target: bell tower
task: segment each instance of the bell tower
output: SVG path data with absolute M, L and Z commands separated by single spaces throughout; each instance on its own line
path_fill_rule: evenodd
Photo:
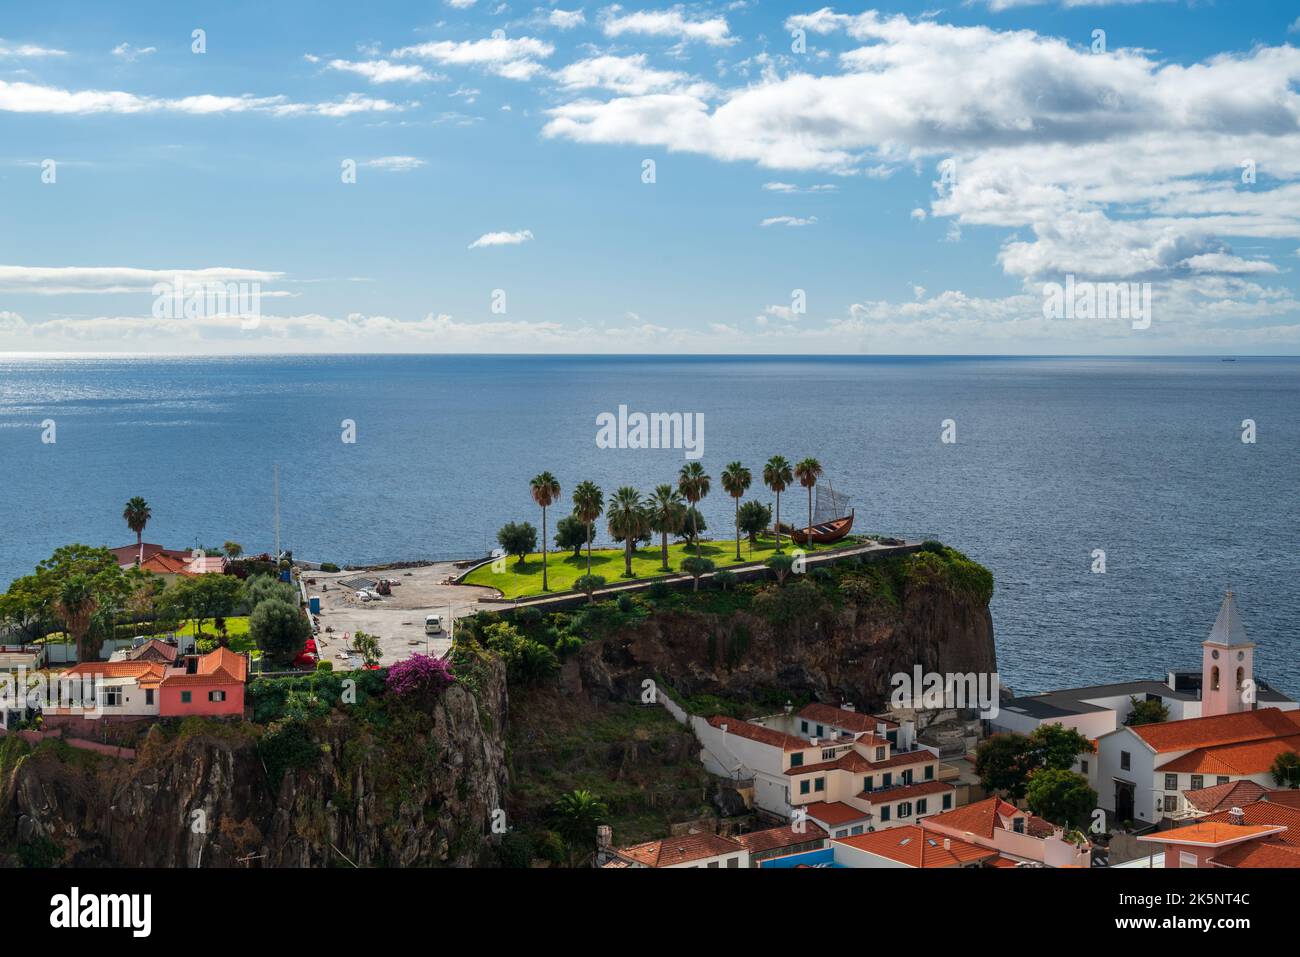
M 1229 590 L 1225 595 L 1213 627 L 1203 646 L 1201 713 L 1203 717 L 1247 711 L 1255 708 L 1255 688 L 1253 676 L 1253 644 L 1248 639 L 1237 608 L 1233 592 Z

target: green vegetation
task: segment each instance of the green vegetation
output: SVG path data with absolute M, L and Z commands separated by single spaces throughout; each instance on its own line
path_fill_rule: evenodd
M 311 625 L 298 607 L 278 598 L 267 598 L 255 607 L 249 619 L 249 634 L 258 647 L 268 659 L 278 664 L 288 663 L 300 652 L 311 633 Z
M 1128 726 L 1136 726 L 1153 723 L 1161 723 L 1167 720 L 1169 716 L 1169 709 L 1160 700 L 1139 700 L 1133 695 L 1130 700 L 1132 710 L 1124 722 Z
M 1269 771 L 1277 788 L 1300 789 L 1300 756 L 1291 751 L 1285 751 L 1276 756 Z
M 1027 804 L 1033 813 L 1053 823 L 1072 828 L 1084 827 L 1089 823 L 1098 798 L 1097 793 L 1089 786 L 1087 778 L 1073 771 L 1056 768 L 1044 768 L 1035 772 L 1029 782 L 1026 793 Z
M 1029 735 L 1014 733 L 995 734 L 977 747 L 975 769 L 986 790 L 1000 792 L 1014 799 L 1025 798 L 1039 776 L 1047 772 L 1069 772 L 1079 755 L 1095 752 L 1095 746 L 1076 730 L 1053 724 L 1038 727 Z M 1067 782 L 1058 775 L 1050 779 L 1053 783 L 1040 785 L 1040 800 L 1062 800 L 1060 793 L 1068 790 Z M 1088 808 L 1089 814 L 1096 801 L 1095 793 Z

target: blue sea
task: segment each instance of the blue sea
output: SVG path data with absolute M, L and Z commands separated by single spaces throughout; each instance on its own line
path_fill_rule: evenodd
M 703 463 L 715 482 L 702 510 L 716 538 L 729 535 L 732 506 L 716 478 L 725 463 L 739 458 L 756 473 L 771 454 L 819 458 L 836 491 L 851 495 L 861 531 L 943 539 L 989 567 L 997 579 L 993 613 L 1002 681 L 1020 692 L 1164 674 L 1166 670 L 1199 667 L 1199 650 L 1226 587 L 1234 588 L 1257 653 L 1257 674 L 1300 696 L 1300 484 L 1300 359 L 905 358 L 314 356 L 211 359 L 128 358 L 0 359 L 0 440 L 5 512 L 0 528 L 0 582 L 25 573 L 60 544 L 75 541 L 113 546 L 134 541 L 120 516 L 126 499 L 142 494 L 154 511 L 145 539 L 175 547 L 238 541 L 250 552 L 273 547 L 273 465 L 280 465 L 282 540 L 299 558 L 344 563 L 482 555 L 508 519 L 540 520 L 529 496 L 528 479 L 546 468 L 558 477 L 566 495 L 581 479 L 642 489 L 672 480 L 685 458 L 683 450 L 598 449 L 596 415 L 626 406 L 629 411 L 703 413 Z M 803 489 L 782 496 L 783 518 L 807 514 Z M 939 441 L 946 418 L 956 421 L 956 444 Z M 57 441 L 42 444 L 42 421 L 54 419 Z M 1240 441 L 1245 419 L 1256 422 L 1257 442 Z M 1092 572 L 1094 549 L 1106 551 L 1106 573 Z M 344 420 L 355 422 L 355 443 L 342 442 Z M 751 497 L 772 499 L 760 482 Z

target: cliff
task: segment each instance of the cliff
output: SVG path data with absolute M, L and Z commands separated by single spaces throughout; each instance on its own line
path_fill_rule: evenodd
M 32 747 L 12 736 L 0 743 L 0 842 L 20 863 L 131 866 L 467 866 L 480 862 L 493 813 L 503 806 L 507 783 L 501 734 L 506 716 L 504 670 L 489 667 L 476 695 L 457 685 L 418 707 L 374 702 L 310 709 L 306 716 L 283 717 L 267 726 L 190 720 L 173 729 L 153 728 L 132 762 L 77 751 L 54 739 Z

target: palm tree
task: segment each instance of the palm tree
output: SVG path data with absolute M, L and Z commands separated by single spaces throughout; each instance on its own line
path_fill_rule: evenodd
M 604 504 L 603 493 L 599 486 L 590 481 L 584 481 L 575 488 L 572 497 L 574 508 L 573 515 L 587 527 L 587 575 L 591 575 L 591 541 L 594 536 L 593 531 L 594 522 L 602 515 Z
M 809 457 L 796 464 L 793 470 L 800 483 L 808 490 L 808 529 L 806 545 L 810 550 L 813 545 L 812 533 L 813 521 L 813 490 L 823 470 L 817 459 Z
M 645 533 L 649 526 L 649 518 L 638 491 L 634 488 L 625 486 L 616 490 L 606 510 L 606 516 L 610 533 L 617 539 L 623 539 L 625 554 L 625 570 L 624 577 L 633 577 L 631 563 L 634 544 Z
M 765 485 L 774 491 L 776 498 L 776 519 L 774 524 L 776 551 L 780 552 L 780 519 L 779 507 L 780 495 L 793 480 L 793 473 L 788 461 L 783 457 L 778 455 L 770 458 L 763 468 L 763 480 Z
M 544 471 L 531 480 L 530 487 L 532 498 L 542 508 L 542 533 L 541 540 L 543 560 L 543 591 L 548 591 L 547 564 L 547 536 L 546 513 L 547 509 L 559 496 L 561 491 L 559 483 L 549 471 Z
M 142 539 L 143 533 L 151 517 L 150 507 L 144 498 L 137 496 L 132 498 L 127 502 L 123 513 L 123 517 L 131 531 L 135 532 L 137 536 L 138 555 L 137 564 L 143 564 L 143 550 Z
M 679 473 L 678 488 L 681 493 L 692 506 L 697 505 L 710 491 L 711 478 L 704 471 L 702 465 L 698 462 L 690 462 L 683 466 Z M 696 557 L 701 557 L 698 533 L 696 526 L 695 515 L 691 513 L 692 537 L 695 541 Z
M 671 571 L 668 556 L 668 536 L 679 532 L 683 526 L 686 510 L 681 494 L 670 484 L 661 484 L 655 488 L 647 504 L 650 515 L 652 531 L 661 534 L 662 560 L 662 571 Z
M 556 830 L 563 836 L 571 851 L 571 862 L 581 862 L 591 854 L 596 844 L 597 828 L 607 821 L 609 813 L 607 805 L 591 792 L 586 790 L 575 790 L 561 796 L 551 810 Z M 575 849 L 581 856 L 573 855 Z
M 79 662 L 87 662 L 96 658 L 98 649 L 91 650 L 88 637 L 95 613 L 100 605 L 90 580 L 84 575 L 74 573 L 61 584 L 55 603 L 55 611 L 63 623 L 66 636 L 75 640 Z
M 752 476 L 749 470 L 737 461 L 727 465 L 721 474 L 721 482 L 724 489 L 734 499 L 736 538 L 736 560 L 741 562 L 739 512 L 740 500 L 752 483 Z

